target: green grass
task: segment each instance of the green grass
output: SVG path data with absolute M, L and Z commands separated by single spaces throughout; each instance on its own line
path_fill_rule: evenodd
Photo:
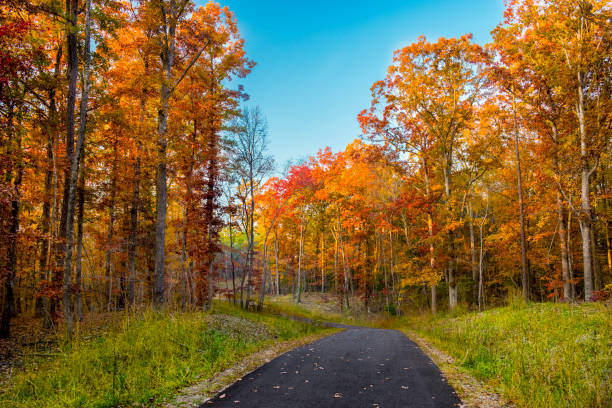
M 612 407 L 612 311 L 601 304 L 574 305 L 545 303 L 544 304 L 516 305 L 495 309 L 479 313 L 469 313 L 458 316 L 441 316 L 434 318 L 424 316 L 403 319 L 403 324 L 455 358 L 458 364 L 464 367 L 476 377 L 493 385 L 507 398 L 519 406 L 532 408 L 577 407 Z
M 586 304 L 576 305 L 549 303 L 533 303 L 525 306 L 519 299 L 508 306 L 481 312 L 468 312 L 467 307 L 459 307 L 453 312 L 440 313 L 437 317 L 425 314 L 396 318 L 379 313 L 368 316 L 356 311 L 340 313 L 336 303 L 323 302 L 320 295 L 306 296 L 303 304 L 295 304 L 290 296 L 273 297 L 268 300 L 270 309 L 313 319 L 412 331 L 455 358 L 455 364 L 461 366 L 477 378 L 493 386 L 508 400 L 520 407 L 537 408 L 571 407 L 576 408 L 597 408 L 612 407 L 612 307 L 601 304 Z
M 202 380 L 232 365 L 240 359 L 277 341 L 294 339 L 313 333 L 322 329 L 276 316 L 242 311 L 228 304 L 215 304 L 214 312 L 167 313 L 147 312 L 128 316 L 114 328 L 92 338 L 77 336 L 73 341 L 62 344 L 53 356 L 47 358 L 33 357 L 14 373 L 7 387 L 0 394 L 0 407 L 108 407 L 134 404 L 151 405 L 172 395 L 179 389 L 198 380 Z

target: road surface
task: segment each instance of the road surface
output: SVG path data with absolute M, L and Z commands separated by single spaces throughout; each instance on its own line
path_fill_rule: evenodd
M 459 407 L 461 402 L 453 389 L 446 381 L 439 369 L 421 350 L 418 346 L 399 331 L 353 327 L 349 327 L 343 331 L 286 353 L 247 375 L 206 403 L 201 407 L 236 408 L 263 408 L 378 407 L 382 408 L 399 407 Z

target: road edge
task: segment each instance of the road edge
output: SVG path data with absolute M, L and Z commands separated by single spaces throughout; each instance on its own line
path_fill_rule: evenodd
M 279 342 L 261 350 L 259 350 L 242 359 L 237 363 L 224 370 L 217 373 L 211 377 L 185 388 L 181 390 L 172 397 L 170 401 L 165 402 L 162 406 L 165 408 L 197 408 L 225 390 L 242 378 L 278 357 L 294 349 L 311 343 L 331 335 L 338 333 L 340 329 L 329 328 L 322 332 L 291 340 Z
M 516 406 L 507 401 L 502 395 L 492 389 L 491 387 L 475 378 L 466 371 L 457 365 L 454 358 L 433 346 L 427 340 L 420 336 L 416 332 L 406 329 L 400 329 L 406 336 L 418 345 L 421 349 L 440 369 L 449 383 L 456 391 L 463 403 L 462 408 L 516 408 Z

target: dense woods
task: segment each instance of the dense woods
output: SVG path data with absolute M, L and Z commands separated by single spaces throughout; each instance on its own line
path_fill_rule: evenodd
M 464 303 L 477 310 L 493 306 L 520 292 L 525 301 L 595 301 L 612 295 L 611 7 L 607 0 L 508 0 L 503 21 L 492 31 L 493 43 L 476 45 L 469 34 L 459 38 L 421 39 L 396 51 L 386 75 L 371 86 L 371 104 L 357 115 L 364 136 L 337 153 L 326 147 L 310 158 L 276 173 L 267 149 L 267 125 L 262 109 L 243 106 L 249 98 L 239 81 L 253 69 L 232 11 L 213 2 L 199 8 L 190 0 L 104 0 L 28 1 L 0 0 L 0 229 L 1 337 L 8 337 L 14 316 L 37 316 L 46 329 L 62 323 L 69 334 L 86 313 L 114 312 L 138 305 L 207 309 L 217 295 L 248 308 L 262 308 L 267 294 L 293 293 L 297 303 L 305 291 L 328 293 L 345 309 L 357 298 L 369 310 L 397 314 L 409 309 L 453 309 Z

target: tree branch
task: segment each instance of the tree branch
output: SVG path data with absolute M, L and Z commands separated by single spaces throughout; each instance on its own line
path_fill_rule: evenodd
M 169 96 L 171 96 L 190 70 L 200 57 L 206 48 L 207 48 L 211 41 L 209 38 L 206 43 L 194 57 L 190 62 L 177 81 L 170 91 Z

